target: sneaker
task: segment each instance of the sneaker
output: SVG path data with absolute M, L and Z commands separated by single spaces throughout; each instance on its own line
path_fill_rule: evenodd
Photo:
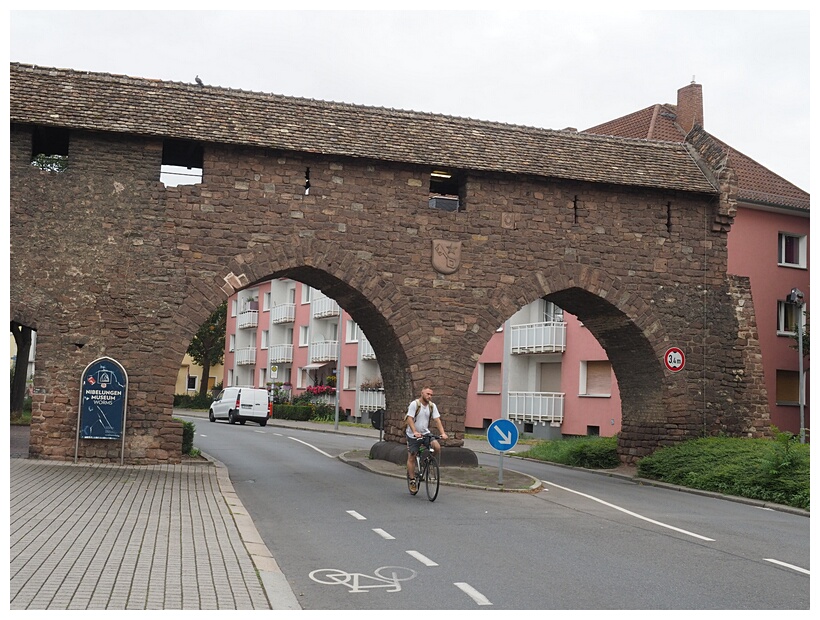
M 408 479 L 408 483 L 410 492 L 412 493 L 416 493 L 417 491 L 417 487 L 416 480 L 414 479 Z

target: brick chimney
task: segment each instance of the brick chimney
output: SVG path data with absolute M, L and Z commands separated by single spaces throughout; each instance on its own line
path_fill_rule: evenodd
M 677 122 L 684 132 L 689 133 L 696 124 L 704 127 L 702 88 L 700 84 L 693 82 L 677 91 L 677 106 L 676 110 L 677 118 Z

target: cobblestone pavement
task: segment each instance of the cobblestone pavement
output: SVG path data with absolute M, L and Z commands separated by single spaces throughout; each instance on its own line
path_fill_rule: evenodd
M 129 466 L 69 463 L 12 458 L 10 468 L 10 609 L 15 610 L 226 610 L 299 609 L 298 603 L 234 492 L 224 467 L 212 461 L 196 465 Z

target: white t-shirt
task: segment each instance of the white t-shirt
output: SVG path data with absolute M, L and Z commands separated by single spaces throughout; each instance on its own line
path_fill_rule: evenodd
M 429 428 L 431 416 L 431 408 L 432 410 L 432 418 L 436 419 L 441 416 L 435 404 L 431 402 L 427 405 L 423 405 L 419 408 L 420 399 L 416 399 L 409 404 L 407 415 L 413 418 L 416 431 L 424 435 L 430 432 Z M 406 436 L 410 438 L 414 437 L 412 430 L 408 424 L 406 431 Z

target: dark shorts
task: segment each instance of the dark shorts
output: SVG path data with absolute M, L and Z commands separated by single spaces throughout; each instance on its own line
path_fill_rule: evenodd
M 421 445 L 423 445 L 424 437 L 418 438 L 412 437 L 408 437 L 407 440 L 408 452 L 414 455 L 418 453 Z

